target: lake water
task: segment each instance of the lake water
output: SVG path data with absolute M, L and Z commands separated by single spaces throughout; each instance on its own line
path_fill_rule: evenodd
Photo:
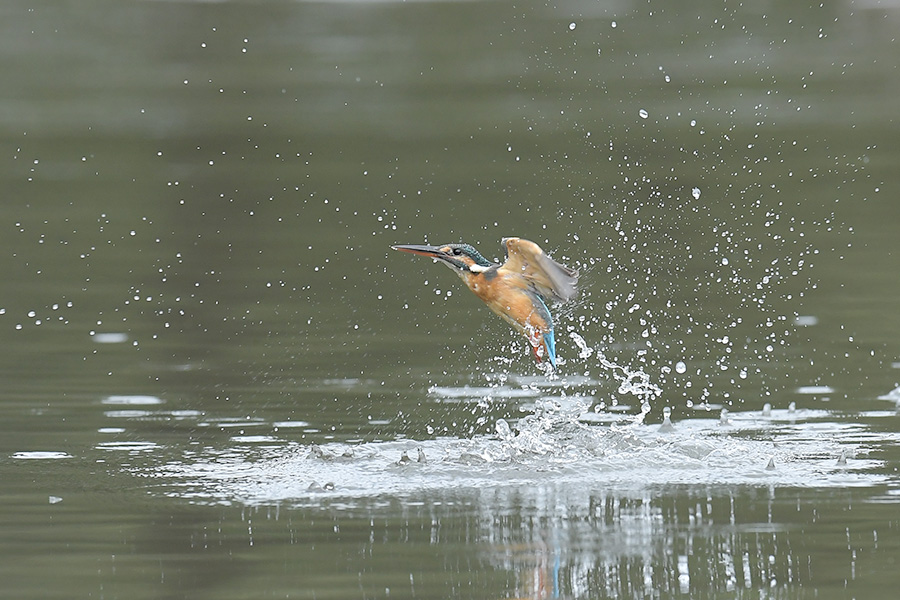
M 900 551 L 900 169 L 900 3 L 870 0 L 798 5 L 686 2 L 473 2 L 9 2 L 2 9 L 0 272 L 0 597 L 19 598 L 888 598 L 896 594 Z M 469 242 L 491 260 L 503 260 L 500 238 L 512 234 L 536 241 L 553 257 L 582 271 L 578 300 L 556 308 L 559 373 L 544 372 L 521 340 L 440 265 L 389 250 L 393 243 Z

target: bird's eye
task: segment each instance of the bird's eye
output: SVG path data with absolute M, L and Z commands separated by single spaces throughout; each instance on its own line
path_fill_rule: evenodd
M 453 254 L 457 256 L 462 255 L 463 251 L 459 248 L 454 248 L 453 250 Z

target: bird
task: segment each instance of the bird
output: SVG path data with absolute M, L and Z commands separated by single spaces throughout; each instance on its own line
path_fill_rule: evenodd
M 506 251 L 506 261 L 502 264 L 496 264 L 484 258 L 472 245 L 464 243 L 437 245 L 392 245 L 392 249 L 431 258 L 446 265 L 459 275 L 468 288 L 490 308 L 527 339 L 539 364 L 545 357 L 554 371 L 558 368 L 553 320 L 546 303 L 565 303 L 577 295 L 578 272 L 553 260 L 534 242 L 517 237 L 501 238 Z

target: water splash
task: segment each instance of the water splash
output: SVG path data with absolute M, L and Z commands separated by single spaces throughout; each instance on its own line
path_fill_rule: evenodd
M 568 335 L 578 347 L 580 359 L 587 359 L 596 354 L 597 358 L 597 364 L 608 371 L 611 376 L 619 383 L 617 391 L 620 395 L 632 395 L 639 400 L 641 407 L 641 419 L 652 409 L 651 401 L 660 397 L 663 392 L 662 388 L 652 382 L 649 375 L 640 369 L 636 370 L 612 362 L 600 351 L 590 347 L 581 335 L 573 331 Z
M 514 416 L 485 413 L 487 427 L 483 433 L 408 437 L 394 430 L 392 439 L 338 439 L 315 428 L 283 427 L 283 421 L 243 420 L 244 427 L 233 433 L 238 420 L 197 413 L 183 417 L 197 421 L 197 428 L 213 423 L 220 436 L 204 436 L 205 443 L 180 447 L 148 440 L 136 443 L 126 427 L 95 446 L 111 469 L 154 481 L 152 487 L 156 492 L 198 503 L 257 505 L 335 503 L 352 506 L 371 501 L 486 488 L 533 489 L 557 488 L 646 490 L 661 485 L 732 485 L 839 488 L 896 482 L 898 476 L 887 468 L 877 449 L 900 443 L 900 436 L 885 421 L 897 417 L 894 410 L 869 411 L 848 424 L 842 413 L 785 403 L 776 409 L 768 402 L 751 411 L 698 409 L 689 418 L 677 417 L 671 406 L 662 407 L 662 424 L 646 424 L 643 411 L 626 405 L 597 410 L 597 389 L 610 381 L 584 375 L 553 378 L 500 374 L 487 387 L 431 388 L 429 395 L 436 406 L 448 400 L 456 413 L 463 402 L 475 407 L 501 399 L 519 410 Z M 657 387 L 631 369 L 613 365 L 582 340 L 574 342 L 593 364 L 603 365 L 603 373 L 613 372 L 620 388 L 624 379 L 630 397 L 658 400 Z M 68 454 L 22 453 L 12 458 L 68 458 Z M 147 415 L 115 420 L 143 422 Z M 159 415 L 171 412 L 157 408 Z
M 156 478 L 163 493 L 200 503 L 262 505 L 271 504 L 319 504 L 328 499 L 348 506 L 386 496 L 403 497 L 436 491 L 467 490 L 501 486 L 578 486 L 584 489 L 639 489 L 662 485 L 688 484 L 835 487 L 868 486 L 888 480 L 881 461 L 870 456 L 870 425 L 882 429 L 884 424 L 838 423 L 831 414 L 820 411 L 779 411 L 766 418 L 758 412 L 728 413 L 729 425 L 722 428 L 720 418 L 690 419 L 672 424 L 668 416 L 662 428 L 627 421 L 607 428 L 545 412 L 514 421 L 496 420 L 494 433 L 466 439 L 448 438 L 357 443 L 303 444 L 285 440 L 280 444 L 235 446 L 223 449 L 205 448 L 154 466 L 144 463 L 131 469 L 139 476 Z M 883 441 L 897 442 L 897 433 L 881 434 Z M 890 418 L 890 412 L 872 419 Z

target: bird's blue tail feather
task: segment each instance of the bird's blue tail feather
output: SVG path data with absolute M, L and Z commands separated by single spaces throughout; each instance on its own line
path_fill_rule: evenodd
M 556 361 L 555 339 L 553 330 L 552 329 L 547 333 L 543 334 L 543 338 L 548 352 L 548 359 L 555 371 L 557 366 Z

